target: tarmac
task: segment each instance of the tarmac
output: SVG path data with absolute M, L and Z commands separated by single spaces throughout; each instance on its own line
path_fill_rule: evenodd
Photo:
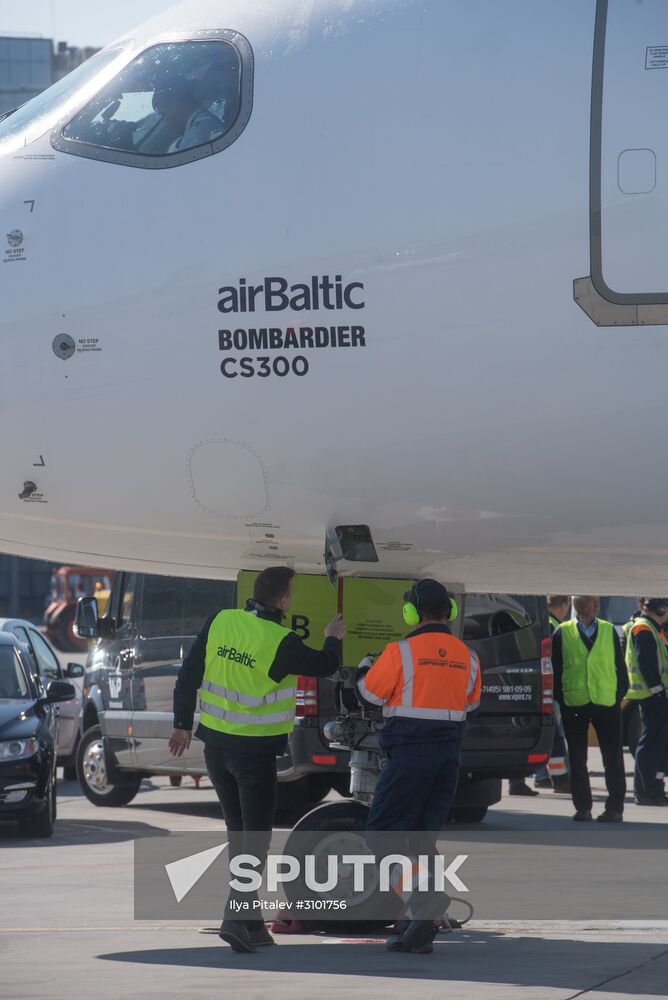
M 16 825 L 0 822 L 0 997 L 7 1000 L 116 1000 L 124 995 L 135 1000 L 181 996 L 289 1000 L 317 997 L 378 999 L 419 992 L 420 1000 L 511 1000 L 573 1000 L 580 997 L 638 1000 L 668 996 L 668 898 L 668 810 L 636 807 L 629 798 L 623 826 L 610 830 L 594 823 L 574 832 L 570 798 L 547 791 L 532 799 L 505 796 L 479 826 L 449 826 L 445 835 L 460 847 L 468 843 L 483 872 L 497 873 L 499 893 L 478 893 L 475 915 L 467 927 L 436 939 L 433 955 L 390 954 L 384 947 L 385 934 L 347 936 L 344 928 L 326 933 L 278 937 L 277 946 L 239 956 L 205 928 L 206 921 L 135 921 L 133 914 L 133 839 L 140 835 L 192 831 L 217 833 L 225 828 L 212 788 L 205 779 L 198 790 L 188 777 L 175 789 L 165 777 L 145 781 L 133 803 L 118 809 L 97 807 L 88 802 L 76 783 L 59 780 L 58 819 L 54 837 L 45 841 L 20 839 Z M 596 815 L 605 797 L 598 750 L 591 751 Z

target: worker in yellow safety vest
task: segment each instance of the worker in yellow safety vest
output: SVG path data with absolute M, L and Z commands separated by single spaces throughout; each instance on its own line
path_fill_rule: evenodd
M 638 702 L 642 723 L 642 733 L 636 750 L 634 780 L 634 792 L 636 805 L 666 806 L 667 802 L 664 790 L 665 769 L 668 758 L 668 701 L 666 694 L 668 687 L 668 649 L 663 628 L 668 621 L 668 598 L 645 597 L 640 612 L 632 621 L 628 633 L 626 660 L 629 682 L 628 699 Z
M 629 685 L 619 637 L 611 623 L 598 618 L 599 601 L 596 596 L 578 596 L 573 599 L 576 618 L 561 623 L 553 634 L 552 662 L 554 674 L 554 696 L 561 709 L 570 760 L 572 796 L 576 811 L 572 819 L 578 821 L 591 821 L 592 797 L 587 764 L 589 723 L 593 724 L 600 745 L 608 794 L 604 812 L 596 818 L 599 822 L 612 823 L 622 822 L 626 784 L 624 768 L 620 704 Z
M 296 703 L 296 675 L 331 676 L 341 664 L 345 627 L 339 614 L 326 626 L 323 650 L 310 649 L 297 634 L 281 624 L 291 606 L 294 571 L 286 566 L 273 566 L 259 573 L 255 580 L 253 594 L 244 609 L 225 609 L 208 619 L 181 666 L 174 689 L 174 728 L 169 743 L 170 754 L 181 756 L 190 746 L 197 693 L 200 692 L 200 718 L 196 736 L 203 741 L 207 771 L 219 799 L 230 838 L 230 855 L 243 852 L 243 832 L 250 831 L 267 832 L 260 849 L 266 858 L 275 810 L 277 781 L 276 758 L 286 752 L 288 736 L 294 726 Z M 252 912 L 248 895 L 230 899 L 218 935 L 237 952 L 253 952 L 256 946 L 275 943 L 260 918 L 239 919 L 239 914 Z

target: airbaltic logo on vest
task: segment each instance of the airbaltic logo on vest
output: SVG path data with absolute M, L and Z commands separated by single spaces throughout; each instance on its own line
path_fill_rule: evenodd
M 220 646 L 217 650 L 217 655 L 221 657 L 226 658 L 232 661 L 251 668 L 254 668 L 256 662 L 255 658 L 251 657 L 248 653 L 239 651 L 234 647 Z

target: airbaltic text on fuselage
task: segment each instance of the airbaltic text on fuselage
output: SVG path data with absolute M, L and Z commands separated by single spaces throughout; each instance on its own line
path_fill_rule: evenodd
M 328 275 L 314 275 L 305 283 L 290 284 L 284 277 L 265 277 L 260 284 L 252 284 L 245 278 L 240 278 L 237 284 L 219 288 L 218 310 L 222 313 L 238 315 L 248 313 L 276 313 L 288 309 L 287 324 L 296 322 L 290 313 L 307 312 L 320 315 L 303 316 L 304 325 L 266 326 L 218 329 L 218 348 L 226 354 L 220 364 L 221 374 L 227 379 L 267 378 L 273 376 L 280 378 L 290 375 L 301 377 L 307 375 L 310 369 L 309 357 L 304 353 L 318 348 L 366 348 L 366 331 L 363 325 L 315 325 L 336 317 L 322 317 L 323 310 L 344 312 L 335 320 L 351 320 L 344 314 L 348 310 L 365 309 L 364 284 L 356 281 L 346 282 L 339 273 L 333 279 Z
M 298 283 L 290 285 L 284 277 L 265 277 L 260 285 L 248 284 L 247 279 L 241 278 L 238 285 L 225 286 L 219 289 L 218 310 L 223 313 L 240 313 L 260 311 L 268 312 L 293 311 L 341 310 L 346 309 L 362 310 L 365 305 L 363 297 L 364 287 L 362 282 L 344 282 L 341 275 L 335 275 L 333 280 L 327 275 L 312 275 L 308 283 Z

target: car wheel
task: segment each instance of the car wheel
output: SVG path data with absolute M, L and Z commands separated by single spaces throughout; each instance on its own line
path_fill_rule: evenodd
M 80 742 L 77 757 L 77 774 L 81 788 L 89 801 L 96 805 L 113 807 L 126 805 L 137 795 L 141 782 L 141 776 L 128 774 L 128 784 L 113 785 L 108 780 L 101 727 L 97 724 L 86 732 Z
M 52 835 L 55 824 L 57 809 L 56 801 L 57 801 L 55 774 L 53 779 L 48 788 L 46 803 L 41 812 L 25 820 L 19 821 L 19 827 L 21 834 L 28 837 L 47 838 Z

